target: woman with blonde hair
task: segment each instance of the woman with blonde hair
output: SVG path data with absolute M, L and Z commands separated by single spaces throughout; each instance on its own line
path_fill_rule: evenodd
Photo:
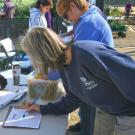
M 26 35 L 23 42 L 23 49 L 28 53 L 31 58 L 38 62 L 41 68 L 47 67 L 44 70 L 45 74 L 48 70 L 53 69 L 59 70 L 60 74 L 64 87 L 66 91 L 66 96 L 64 96 L 59 100 L 53 103 L 51 102 L 46 105 L 39 105 L 35 104 L 27 103 L 23 106 L 29 111 L 33 111 L 32 110 L 41 112 L 41 114 L 52 114 L 57 115 L 70 113 L 80 106 L 82 102 L 99 108 L 111 115 L 113 115 L 115 119 L 115 131 L 117 135 L 133 135 L 135 132 L 135 96 L 134 91 L 135 85 L 134 81 L 135 77 L 135 62 L 128 56 L 118 52 L 112 48 L 108 47 L 102 43 L 93 41 L 80 41 L 76 42 L 71 46 L 67 46 L 61 39 L 58 35 L 48 28 L 36 27 L 30 30 Z

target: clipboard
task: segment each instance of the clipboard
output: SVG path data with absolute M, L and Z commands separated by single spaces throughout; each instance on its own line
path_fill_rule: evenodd
M 2 126 L 4 127 L 2 128 L 21 128 L 34 129 L 38 129 L 40 128 L 41 118 L 41 113 L 37 112 L 26 112 L 26 109 L 24 109 L 18 106 L 10 106 L 9 108 L 6 116 Z

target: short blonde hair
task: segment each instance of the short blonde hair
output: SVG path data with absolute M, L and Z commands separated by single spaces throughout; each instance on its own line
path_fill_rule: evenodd
M 44 73 L 47 73 L 49 68 L 54 69 L 59 69 L 65 62 L 65 50 L 67 47 L 62 40 L 55 32 L 48 28 L 38 27 L 34 27 L 26 34 L 23 40 L 22 45 L 23 50 L 29 55 L 32 60 L 32 62 L 37 66 L 35 67 L 40 67 Z
M 83 11 L 86 11 L 88 9 L 89 5 L 87 1 L 85 0 L 58 0 L 56 6 L 56 10 L 59 16 L 63 16 L 64 12 L 65 12 L 69 9 L 71 1 L 72 2 L 77 6 L 77 8 Z

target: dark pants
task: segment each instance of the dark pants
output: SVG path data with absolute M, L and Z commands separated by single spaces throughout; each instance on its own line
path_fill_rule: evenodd
M 94 130 L 94 126 L 95 118 L 96 108 L 91 106 L 84 103 L 83 102 L 80 108 L 81 114 L 81 130 L 80 135 L 93 135 Z
M 128 18 L 130 13 L 131 12 L 127 10 L 126 13 L 126 17 Z

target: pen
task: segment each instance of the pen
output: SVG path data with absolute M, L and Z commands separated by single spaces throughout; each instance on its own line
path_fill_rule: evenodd
M 14 92 L 16 93 L 19 92 L 20 89 L 18 89 Z
M 32 105 L 36 103 L 36 102 L 39 98 L 38 96 L 37 99 L 36 97 L 30 105 L 29 105 L 27 109 L 32 106 Z M 26 112 L 27 112 L 27 111 L 26 110 Z
M 38 97 L 34 99 L 31 105 L 35 104 L 36 102 L 39 98 L 40 97 Z
M 27 84 L 21 84 L 18 86 L 27 86 Z
M 25 118 L 25 112 L 23 115 L 23 118 Z

